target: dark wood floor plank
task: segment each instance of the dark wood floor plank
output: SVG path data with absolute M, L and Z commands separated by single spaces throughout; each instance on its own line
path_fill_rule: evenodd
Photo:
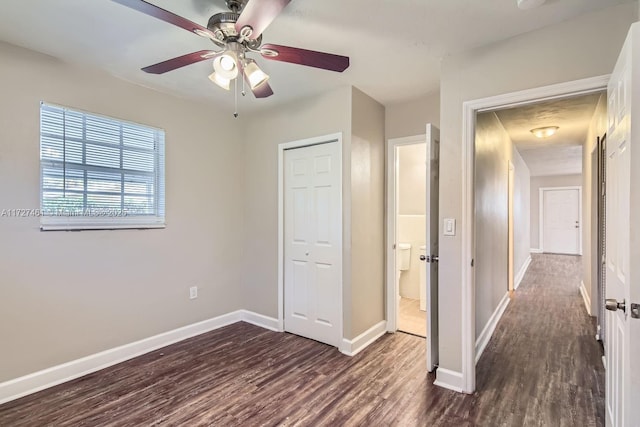
M 0 406 L 0 426 L 238 426 L 523 426 L 604 426 L 604 372 L 601 361 L 602 348 L 594 339 L 595 323 L 586 314 L 578 289 L 581 272 L 580 257 L 536 255 L 522 284 L 515 294 L 477 366 L 477 392 L 472 395 L 463 395 L 433 386 L 435 375 L 425 373 L 425 344 L 423 339 L 402 333 L 384 336 L 352 359 L 325 345 L 293 335 L 270 332 L 247 323 L 238 323 L 173 345 L 70 382 Z

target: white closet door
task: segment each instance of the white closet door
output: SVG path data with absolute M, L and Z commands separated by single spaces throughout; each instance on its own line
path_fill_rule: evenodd
M 341 299 L 342 227 L 340 145 L 333 142 L 287 150 L 285 151 L 284 202 L 284 319 L 286 331 L 338 347 L 342 339 L 341 322 Z

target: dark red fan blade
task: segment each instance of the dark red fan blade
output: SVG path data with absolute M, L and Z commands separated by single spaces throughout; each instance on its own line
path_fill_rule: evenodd
M 189 65 L 208 59 L 214 58 L 216 51 L 204 50 L 201 51 L 195 52 L 171 59 L 143 68 L 142 71 L 153 74 L 161 74 Z
M 268 53 L 262 53 L 262 56 L 267 59 L 286 62 L 324 69 L 338 72 L 342 72 L 348 68 L 350 64 L 349 57 L 302 49 L 290 47 L 271 44 L 265 44 L 260 48 L 264 51 L 270 51 L 277 52 L 277 56 L 269 55 Z
M 260 35 L 292 0 L 249 0 L 245 6 L 236 24 L 236 29 L 239 33 L 244 26 L 249 26 L 254 30 L 249 39 L 257 39 Z
M 111 0 L 113 1 L 143 13 L 179 27 L 199 35 L 211 38 L 215 38 L 213 34 L 209 29 L 180 16 L 142 0 Z

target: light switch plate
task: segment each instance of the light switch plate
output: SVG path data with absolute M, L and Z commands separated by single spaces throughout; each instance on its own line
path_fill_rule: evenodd
M 455 236 L 456 234 L 456 220 L 452 218 L 445 218 L 444 221 L 444 235 L 447 236 Z

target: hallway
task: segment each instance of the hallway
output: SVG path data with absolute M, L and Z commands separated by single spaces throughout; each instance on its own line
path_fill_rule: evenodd
M 581 257 L 545 254 L 533 254 L 531 264 L 521 284 L 496 329 L 493 337 L 477 366 L 478 405 L 474 410 L 480 411 L 474 418 L 484 425 L 492 424 L 510 426 L 535 425 L 604 426 L 604 370 L 601 357 L 603 353 L 600 343 L 595 340 L 595 320 L 588 316 L 579 290 L 582 267 Z

